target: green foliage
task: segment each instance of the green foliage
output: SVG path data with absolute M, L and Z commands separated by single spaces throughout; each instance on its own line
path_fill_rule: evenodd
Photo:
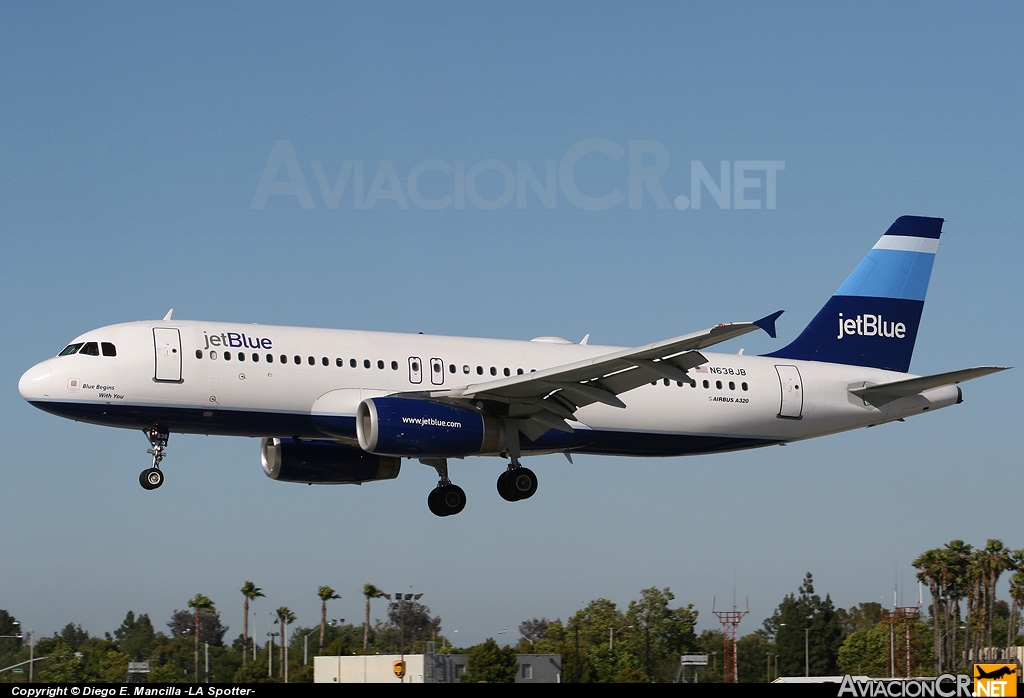
M 59 637 L 45 647 L 47 659 L 45 664 L 37 674 L 38 680 L 43 683 L 81 683 L 85 681 L 84 663 L 81 658 L 77 657 L 72 647 L 65 641 Z
M 147 613 L 136 618 L 133 611 L 128 611 L 124 620 L 121 625 L 114 633 L 113 637 L 121 651 L 133 658 L 140 658 L 147 657 L 151 654 L 154 647 L 165 638 L 162 634 L 157 635 Z
M 740 637 L 737 643 L 737 664 L 738 682 L 743 683 L 767 683 L 769 671 L 774 671 L 774 654 L 772 646 L 763 630 Z
M 784 676 L 802 676 L 807 672 L 812 676 L 835 675 L 838 668 L 838 652 L 843 640 L 843 623 L 827 594 L 824 600 L 814 592 L 812 575 L 808 571 L 797 594 L 789 594 L 782 601 L 771 618 L 765 621 L 764 628 L 768 638 L 774 640 L 776 652 L 779 656 L 779 675 Z
M 468 656 L 468 664 L 466 672 L 461 676 L 461 681 L 465 683 L 514 683 L 518 668 L 515 649 L 508 647 L 499 647 L 491 637 L 484 642 L 469 649 Z
M 870 628 L 858 630 L 850 634 L 846 639 L 840 649 L 838 659 L 839 669 L 842 673 L 860 676 L 881 677 L 887 677 L 889 673 L 888 668 L 888 628 L 880 623 Z
M 72 623 L 68 623 L 61 631 L 59 635 L 73 650 L 78 650 L 89 637 L 88 632 L 84 630 L 80 624 L 76 625 Z

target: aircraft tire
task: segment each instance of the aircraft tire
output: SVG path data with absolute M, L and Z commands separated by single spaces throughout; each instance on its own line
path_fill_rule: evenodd
M 161 470 L 157 468 L 149 468 L 142 472 L 139 479 L 142 487 L 147 490 L 152 490 L 161 486 L 164 481 L 164 476 Z
M 538 486 L 538 481 L 534 472 L 528 468 L 520 467 L 510 472 L 509 485 L 509 489 L 517 500 L 527 499 L 533 496 L 537 490 Z
M 467 499 L 464 490 L 456 485 L 450 484 L 441 488 L 437 497 L 438 507 L 444 517 L 460 513 L 465 507 Z
M 511 475 L 512 475 L 511 471 L 505 471 L 497 478 L 497 490 L 500 496 L 505 500 L 510 502 L 517 501 L 519 498 L 514 492 L 512 488 Z

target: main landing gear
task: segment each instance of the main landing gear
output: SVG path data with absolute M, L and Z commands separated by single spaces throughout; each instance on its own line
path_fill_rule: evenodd
M 537 477 L 532 470 L 517 464 L 510 464 L 507 470 L 498 477 L 497 484 L 497 489 L 500 496 L 507 501 L 516 501 L 529 498 L 536 492 L 538 485 Z
M 435 468 L 439 477 L 438 485 L 428 494 L 428 509 L 437 516 L 444 517 L 460 513 L 465 507 L 467 498 L 463 489 L 450 481 L 447 468 L 447 459 L 421 459 L 421 462 Z
M 510 463 L 506 471 L 500 475 L 497 481 L 497 489 L 500 496 L 507 501 L 516 501 L 529 498 L 536 492 L 538 485 L 537 478 L 533 471 L 521 465 L 519 461 L 520 451 L 518 436 L 518 430 L 512 429 L 509 441 L 507 454 L 510 458 Z
M 143 431 L 152 446 L 146 453 L 153 455 L 152 466 L 141 473 L 139 479 L 141 486 L 147 490 L 152 490 L 161 486 L 164 481 L 164 475 L 159 468 L 160 463 L 166 455 L 166 449 L 170 434 L 158 424 L 154 424 Z

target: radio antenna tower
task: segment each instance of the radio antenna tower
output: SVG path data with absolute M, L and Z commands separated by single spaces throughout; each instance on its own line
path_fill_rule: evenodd
M 737 648 L 737 629 L 744 615 L 749 614 L 749 597 L 747 601 L 747 610 L 740 612 L 734 602 L 733 611 L 715 611 L 715 600 L 713 596 L 713 613 L 719 620 L 723 627 L 724 640 L 723 655 L 723 682 L 728 683 L 738 683 Z

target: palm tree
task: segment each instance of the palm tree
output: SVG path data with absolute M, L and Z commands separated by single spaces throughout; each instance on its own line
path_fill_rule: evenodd
M 1019 614 L 1024 605 L 1024 549 L 1011 552 L 1011 557 L 1013 573 L 1010 580 L 1009 591 L 1011 599 L 1011 608 L 1007 628 L 1007 658 L 1011 657 L 1010 647 L 1014 647 L 1012 659 L 1021 659 L 1015 656 L 1017 628 L 1019 621 Z
M 942 600 L 941 588 L 942 576 L 942 563 L 941 558 L 942 554 L 941 550 L 934 549 L 927 551 L 914 560 L 912 565 L 919 570 L 917 574 L 918 581 L 928 583 L 932 604 L 932 616 L 934 635 L 935 670 L 937 675 L 942 673 L 941 661 L 943 656 L 941 647 L 942 631 L 939 622 Z
M 296 620 L 296 616 L 291 610 L 286 607 L 281 607 L 276 610 L 276 616 L 280 626 L 280 639 L 281 643 L 280 650 L 280 661 L 283 672 L 287 678 L 287 667 L 285 663 L 285 627 Z
M 330 586 L 320 586 L 317 591 L 317 594 L 322 601 L 320 631 L 319 644 L 319 649 L 323 651 L 325 633 L 326 617 L 326 603 L 328 600 L 339 599 L 341 598 Z
M 244 607 L 243 638 L 243 644 L 242 663 L 245 664 L 248 645 L 248 625 L 249 607 L 250 601 L 254 601 L 257 598 L 265 596 L 260 588 L 255 586 L 251 581 L 246 581 L 240 591 L 245 598 Z
M 370 620 L 370 605 L 371 599 L 380 597 L 385 594 L 373 584 L 365 584 L 363 588 L 363 594 L 366 598 L 366 604 L 364 630 L 364 637 L 363 648 L 364 654 L 368 649 L 368 636 Z
M 194 624 L 193 628 L 194 642 L 194 652 L 195 682 L 199 683 L 199 649 L 200 617 L 201 613 L 205 611 L 213 612 L 215 609 L 213 601 L 204 595 L 197 593 L 195 597 L 189 601 L 187 605 L 194 610 Z
M 943 556 L 943 563 L 946 569 L 945 574 L 946 595 L 953 606 L 947 611 L 953 615 L 953 628 L 950 634 L 953 641 L 949 653 L 950 667 L 955 670 L 966 653 L 970 632 L 970 622 L 971 589 L 970 580 L 971 558 L 973 547 L 962 540 L 956 539 L 946 544 Z M 968 618 L 962 618 L 960 602 L 966 595 L 968 599 Z M 961 654 L 957 653 L 957 631 L 964 630 Z
M 996 539 L 989 539 L 984 549 L 977 550 L 973 559 L 973 576 L 977 597 L 976 605 L 980 618 L 974 644 L 975 657 L 978 658 L 982 643 L 986 647 L 992 647 L 994 611 L 996 588 L 1000 574 L 1011 567 L 1010 551 L 1003 546 L 1002 542 Z

